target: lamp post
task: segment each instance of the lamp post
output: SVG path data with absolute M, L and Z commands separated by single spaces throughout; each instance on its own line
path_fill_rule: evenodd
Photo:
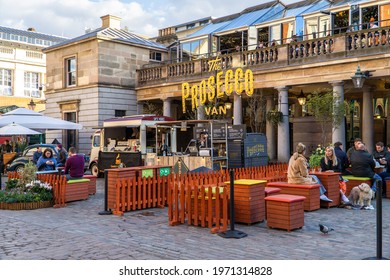
M 36 104 L 31 97 L 31 101 L 27 104 L 29 109 L 34 111 L 36 106 Z

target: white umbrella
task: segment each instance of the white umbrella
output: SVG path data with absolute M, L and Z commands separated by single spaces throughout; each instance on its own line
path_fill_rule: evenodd
M 67 121 L 46 116 L 40 113 L 24 108 L 19 108 L 12 111 L 6 113 L 0 116 L 0 127 L 13 123 L 16 123 L 28 128 L 33 129 L 38 129 L 47 130 L 45 129 L 54 130 L 78 130 L 82 128 L 83 125 Z
M 42 133 L 28 128 L 15 123 L 11 123 L 13 124 L 9 124 L 0 128 L 0 135 L 4 136 L 9 135 L 29 135 L 42 134 Z

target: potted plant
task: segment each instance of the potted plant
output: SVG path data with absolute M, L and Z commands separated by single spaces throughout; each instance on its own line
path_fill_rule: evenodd
M 319 145 L 318 146 L 314 152 L 310 155 L 309 160 L 309 165 L 311 169 L 319 170 L 320 168 L 321 159 L 325 156 L 325 149 Z
M 277 110 L 278 109 L 274 109 L 267 112 L 267 120 L 272 124 L 276 126 L 280 123 L 284 122 L 283 121 L 283 114 L 282 112 Z
M 20 175 L 20 179 L 11 179 L 6 182 L 5 189 L 0 191 L 0 209 L 17 210 L 28 210 L 53 206 L 52 205 L 53 197 L 52 186 L 46 183 L 36 180 L 36 168 L 34 164 L 30 162 L 25 167 L 23 171 Z

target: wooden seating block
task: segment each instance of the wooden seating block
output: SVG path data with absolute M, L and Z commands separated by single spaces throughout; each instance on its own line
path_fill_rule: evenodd
M 362 183 L 367 183 L 371 188 L 372 184 L 372 179 L 368 177 L 357 177 L 350 175 L 344 175 L 343 178 L 344 179 L 348 180 L 348 182 L 346 182 L 346 196 L 350 196 L 349 195 L 353 187 L 360 185 Z
M 320 185 L 318 184 L 290 184 L 287 182 L 269 182 L 266 187 L 276 187 L 281 189 L 280 194 L 286 194 L 302 196 L 306 198 L 304 202 L 304 211 L 312 211 L 320 209 L 320 189 L 319 191 Z
M 285 230 L 289 231 L 303 227 L 304 223 L 304 200 L 307 199 L 303 196 L 300 196 L 284 194 L 277 194 L 265 198 L 266 203 L 267 215 L 267 226 L 271 228 L 285 229 Z
M 317 176 L 317 177 L 321 182 L 325 188 L 326 190 L 326 195 L 330 200 L 331 198 L 332 202 L 320 201 L 320 206 L 326 208 L 332 207 L 341 205 L 340 204 L 340 189 L 339 185 L 340 175 L 342 173 L 332 172 L 317 172 L 313 173 L 310 174 L 312 174 Z
M 96 194 L 96 185 L 97 177 L 93 175 L 84 175 L 83 178 L 88 179 L 90 180 L 89 185 L 89 195 L 93 195 Z
M 89 193 L 89 184 L 90 180 L 88 179 L 77 179 L 75 180 L 71 180 L 67 181 L 65 191 L 65 202 L 75 201 L 80 200 L 84 200 L 88 199 Z
M 279 194 L 281 190 L 280 188 L 269 187 L 265 187 L 265 197 L 273 195 Z
M 265 195 L 265 188 L 266 180 L 240 179 L 234 181 L 234 214 L 235 222 L 244 223 L 250 224 L 263 221 L 265 218 L 265 203 L 264 199 Z M 230 192 L 230 182 L 225 182 L 227 185 Z

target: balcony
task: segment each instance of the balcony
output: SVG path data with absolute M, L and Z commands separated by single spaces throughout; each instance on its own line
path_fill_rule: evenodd
M 137 85 L 138 89 L 160 85 L 163 83 L 168 84 L 175 84 L 180 83 L 184 80 L 199 80 L 209 76 L 211 71 L 216 70 L 213 66 L 213 61 L 218 60 L 219 64 L 217 69 L 221 71 L 238 67 L 249 67 L 254 73 L 272 70 L 273 71 L 283 71 L 292 67 L 296 67 L 309 66 L 315 64 L 325 66 L 334 64 L 341 61 L 346 62 L 355 62 L 359 60 L 365 60 L 369 57 L 387 53 L 390 42 L 390 27 L 380 27 L 373 29 L 368 29 L 329 36 L 320 38 L 287 43 L 286 44 L 257 49 L 241 51 L 189 61 L 155 66 L 149 65 L 145 68 L 137 71 Z M 349 78 L 354 73 L 350 72 Z

